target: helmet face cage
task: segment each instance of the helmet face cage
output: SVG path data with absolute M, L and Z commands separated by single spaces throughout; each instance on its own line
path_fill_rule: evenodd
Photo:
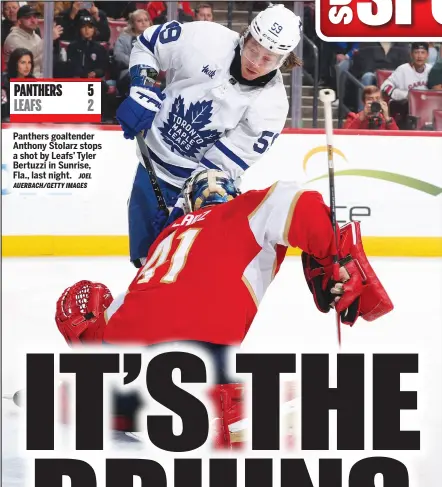
M 234 182 L 227 174 L 220 170 L 209 169 L 200 172 L 187 180 L 183 189 L 184 205 L 184 213 L 186 214 L 200 209 L 206 206 L 224 203 L 233 199 L 241 193 Z

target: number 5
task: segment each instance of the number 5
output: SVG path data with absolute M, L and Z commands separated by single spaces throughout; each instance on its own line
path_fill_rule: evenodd
M 282 30 L 282 26 L 275 22 L 272 27 L 271 30 L 279 34 Z
M 254 151 L 260 154 L 263 154 L 269 148 L 269 144 L 272 145 L 275 141 L 279 135 L 278 133 L 274 133 L 269 131 L 263 131 L 257 142 L 255 143 L 253 147 Z M 267 138 L 271 139 L 271 141 L 267 140 Z
M 88 84 L 88 96 L 92 96 L 94 95 L 94 91 L 93 84 Z

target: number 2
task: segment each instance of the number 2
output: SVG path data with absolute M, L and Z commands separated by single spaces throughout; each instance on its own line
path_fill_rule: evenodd
M 180 242 L 177 248 L 171 257 L 171 262 L 168 270 L 165 275 L 161 278 L 160 282 L 168 284 L 175 282 L 179 274 L 185 266 L 190 249 L 194 242 L 201 228 L 193 228 L 184 232 L 176 237 Z M 166 262 L 169 255 L 176 232 L 175 231 L 162 241 L 157 247 L 149 260 L 144 266 L 137 283 L 139 284 L 148 282 L 154 275 L 157 268 Z
M 94 111 L 92 107 L 93 107 L 94 102 L 95 101 L 91 99 L 89 100 L 88 101 L 88 111 Z

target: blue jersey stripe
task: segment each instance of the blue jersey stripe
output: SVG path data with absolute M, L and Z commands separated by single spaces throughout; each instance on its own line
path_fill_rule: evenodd
M 204 155 L 200 161 L 200 163 L 207 167 L 207 168 L 211 169 L 220 170 L 220 167 L 217 166 L 206 158 Z
M 144 33 L 139 36 L 138 38 L 145 47 L 148 48 L 154 55 L 154 50 L 157 39 L 161 30 L 163 26 L 161 24 L 154 32 L 152 35 L 150 40 L 147 39 L 144 35 Z
M 214 145 L 225 155 L 243 169 L 244 171 L 248 169 L 249 167 L 245 162 L 244 160 L 243 160 L 233 152 L 226 146 L 221 142 L 218 140 Z
M 153 161 L 168 171 L 173 175 L 180 178 L 187 179 L 195 169 L 191 168 L 187 168 L 181 167 L 166 163 L 161 159 L 153 152 L 149 148 L 149 153 Z

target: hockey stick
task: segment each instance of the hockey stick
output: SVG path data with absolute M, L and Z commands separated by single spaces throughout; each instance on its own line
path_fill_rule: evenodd
M 332 104 L 335 99 L 335 92 L 330 89 L 324 89 L 319 92 L 319 99 L 323 102 L 324 106 L 325 132 L 326 135 L 328 162 L 329 185 L 330 199 L 330 215 L 335 239 L 336 251 L 338 251 L 339 246 L 338 235 L 336 228 L 336 211 L 335 190 L 334 173 L 333 150 L 333 125 Z M 338 256 L 336 253 L 333 257 L 334 268 L 333 272 L 335 281 L 339 279 L 339 267 Z M 340 314 L 336 311 L 336 317 L 338 341 L 339 346 L 341 346 L 341 331 Z
M 148 150 L 147 146 L 143 137 L 141 132 L 135 136 L 143 159 L 143 164 L 147 171 L 157 202 L 160 209 L 166 211 L 169 213 L 167 205 L 158 182 L 157 176 L 154 169 Z

